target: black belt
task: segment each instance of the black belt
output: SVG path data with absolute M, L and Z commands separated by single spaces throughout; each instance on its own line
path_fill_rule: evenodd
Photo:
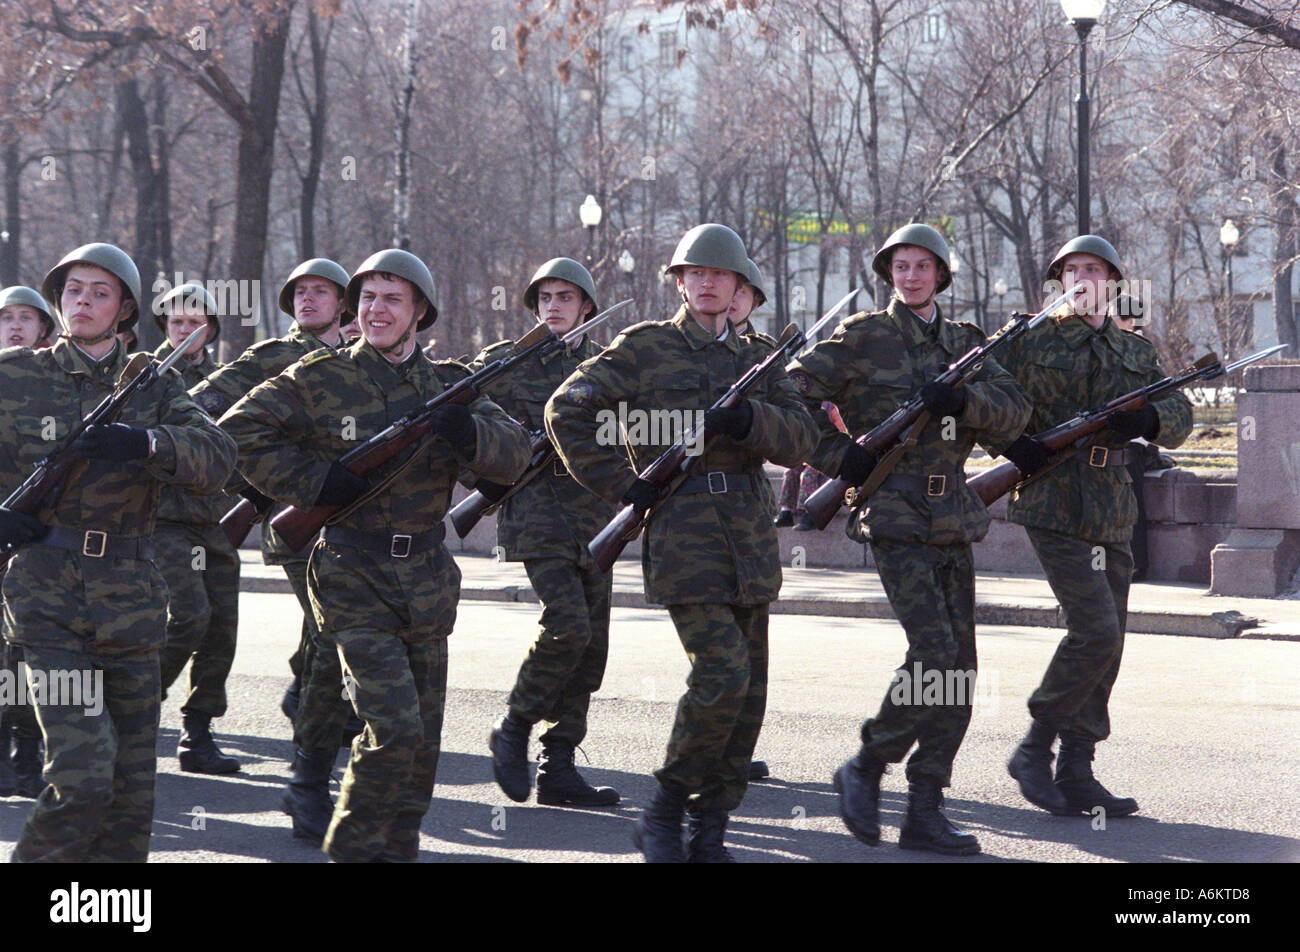
M 330 544 L 356 548 L 376 554 L 401 559 L 432 550 L 442 543 L 446 533 L 445 525 L 440 523 L 436 528 L 419 534 L 391 534 L 362 531 L 342 526 L 326 526 L 322 531 L 321 539 Z
M 96 530 L 75 530 L 52 525 L 41 539 L 35 540 L 35 544 L 46 545 L 76 552 L 91 558 L 102 558 L 106 557 L 149 561 L 155 557 L 156 549 L 150 537 L 116 535 Z
M 1073 460 L 1092 468 L 1122 467 L 1126 465 L 1131 455 L 1126 448 L 1108 448 L 1094 445 L 1072 457 Z
M 955 472 L 922 475 L 915 475 L 892 473 L 885 477 L 878 488 L 883 489 L 918 492 L 930 497 L 942 496 L 955 488 L 962 475 Z
M 678 494 L 706 493 L 717 494 L 726 493 L 730 491 L 753 490 L 757 488 L 757 482 L 754 476 L 746 474 L 728 474 L 715 471 L 702 476 L 688 477 L 677 490 Z

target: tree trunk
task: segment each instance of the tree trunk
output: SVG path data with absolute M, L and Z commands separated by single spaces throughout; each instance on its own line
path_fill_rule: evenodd
M 241 128 L 238 148 L 234 234 L 229 276 L 245 290 L 237 292 L 235 305 L 249 303 L 254 309 L 260 296 L 251 289 L 260 288 L 265 254 L 273 163 L 274 137 L 290 21 L 287 7 L 277 20 L 258 33 L 252 47 L 250 80 L 247 99 L 251 122 Z M 229 316 L 223 327 L 220 355 L 223 362 L 232 360 L 253 342 L 253 315 L 242 315 L 228 300 L 226 309 Z
M 1274 195 L 1273 207 L 1275 212 L 1275 244 L 1273 290 L 1275 327 L 1278 343 L 1289 344 L 1286 356 L 1293 359 L 1300 355 L 1297 345 L 1297 332 L 1292 295 L 1292 280 L 1293 264 L 1297 251 L 1296 220 L 1297 216 L 1294 198 L 1287 182 L 1286 142 L 1279 136 L 1272 157 L 1274 180 L 1279 183 Z
M 415 89 L 415 78 L 418 61 L 417 40 L 417 21 L 419 13 L 419 0 L 412 0 L 408 3 L 405 61 L 405 78 L 398 105 L 397 124 L 396 185 L 394 200 L 394 223 L 393 242 L 396 247 L 409 250 L 411 244 L 410 231 L 410 144 L 411 106 Z
M 141 312 L 136 331 L 141 347 L 148 350 L 156 349 L 163 336 L 153 321 L 151 304 L 156 293 L 170 289 L 173 274 L 162 272 L 168 284 L 155 287 L 162 261 L 159 237 L 162 226 L 157 172 L 152 155 L 147 109 L 141 96 L 137 79 L 133 77 L 119 82 L 117 86 L 117 106 L 131 164 L 136 206 L 134 259 L 139 269 L 144 300 L 140 302 Z
M 22 224 L 20 209 L 20 176 L 22 166 L 17 135 L 11 132 L 4 147 L 4 225 L 4 234 L 0 239 L 0 285 L 7 286 L 19 283 L 19 264 Z

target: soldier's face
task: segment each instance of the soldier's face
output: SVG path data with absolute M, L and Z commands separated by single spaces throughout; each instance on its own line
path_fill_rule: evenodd
M 362 331 L 358 319 L 353 318 L 350 322 L 340 327 L 340 333 L 344 342 L 349 344 L 354 342 L 362 336 Z
M 559 279 L 546 279 L 539 284 L 537 290 L 537 310 L 539 320 L 545 322 L 551 331 L 558 336 L 562 336 L 572 330 L 582 318 L 590 313 L 592 306 L 586 299 L 582 290 L 572 283 Z
M 1085 316 L 1103 316 L 1109 301 L 1109 283 L 1111 279 L 1111 268 L 1105 261 L 1094 255 L 1086 253 L 1077 253 L 1066 256 L 1062 265 L 1061 278 L 1064 290 L 1076 284 L 1084 285 L 1083 290 L 1075 297 L 1073 306 L 1076 313 Z
M 413 337 L 414 325 L 420 315 L 416 313 L 413 287 L 408 281 L 397 277 L 385 278 L 377 274 L 365 277 L 359 293 L 358 316 L 364 336 L 371 345 L 382 353 L 387 353 L 407 335 L 410 330 Z
M 303 329 L 317 335 L 330 329 L 339 318 L 344 306 L 344 301 L 341 290 L 332 281 L 314 276 L 306 276 L 295 281 L 293 298 L 294 318 Z
M 62 313 L 70 336 L 75 340 L 95 341 L 102 340 L 105 334 L 110 334 L 117 321 L 126 314 L 121 285 L 117 278 L 106 270 L 93 265 L 76 264 L 68 271 L 60 299 Z
M 754 309 L 756 300 L 753 287 L 746 282 L 742 282 L 734 294 L 732 302 L 727 312 L 728 319 L 734 327 L 745 323 Z
M 43 337 L 44 326 L 40 312 L 28 305 L 10 305 L 0 311 L 0 347 L 20 346 L 33 347 Z
M 688 308 L 697 314 L 709 317 L 715 317 L 725 313 L 731 305 L 739 284 L 739 277 L 735 272 L 723 269 L 688 266 L 680 269 L 677 276 L 677 288 L 685 298 Z
M 195 330 L 208 324 L 208 319 L 201 305 L 186 303 L 172 309 L 167 318 L 166 325 L 167 338 L 173 347 L 179 347 Z M 186 352 L 186 357 L 195 357 L 201 353 L 210 335 L 206 335 L 195 341 Z
M 911 309 L 923 308 L 930 304 L 935 294 L 940 277 L 939 260 L 930 252 L 917 246 L 903 245 L 894 251 L 890 264 L 891 280 L 897 296 Z

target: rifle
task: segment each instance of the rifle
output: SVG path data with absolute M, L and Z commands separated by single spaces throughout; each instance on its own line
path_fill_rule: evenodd
M 1207 354 L 1183 371 L 1113 399 L 1099 408 L 1082 412 L 1068 420 L 1033 436 L 1050 454 L 1048 464 L 1026 479 L 1014 463 L 1007 461 L 968 479 L 967 483 L 988 506 L 1017 486 L 1031 482 L 1087 449 L 1092 441 L 1086 438 L 1108 426 L 1112 414 L 1118 411 L 1134 411 L 1198 380 L 1213 379 L 1265 358 L 1285 348 L 1287 344 L 1278 344 L 1225 366 L 1214 353 Z
M 530 463 L 518 480 L 508 486 L 483 479 L 478 480 L 469 494 L 448 513 L 458 537 L 463 539 L 469 534 L 482 518 L 499 510 L 504 503 L 552 465 L 557 455 L 555 448 L 543 428 L 530 435 Z
M 218 523 L 233 548 L 238 549 L 243 545 L 253 525 L 261 521 L 273 505 L 273 501 L 259 506 L 244 498 L 227 512 Z
M 889 417 L 857 439 L 856 443 L 877 457 L 878 461 L 864 484 L 858 488 L 839 476 L 829 479 L 805 501 L 805 513 L 817 529 L 824 529 L 832 520 L 842 504 L 852 506 L 875 491 L 893 469 L 905 452 L 914 446 L 930 418 L 917 389 Z M 999 336 L 972 349 L 953 363 L 933 381 L 954 387 L 963 385 L 981 370 L 986 359 L 999 349 L 1041 324 L 1060 308 L 1070 302 L 1083 285 L 1077 284 L 1059 296 L 1033 316 L 1013 311 L 1011 324 Z
M 709 408 L 733 408 L 756 383 L 789 354 L 795 353 L 862 290 L 854 289 L 838 302 L 805 334 L 792 324 L 786 327 L 772 352 L 748 370 Z M 638 537 L 656 506 L 639 513 L 634 505 L 626 504 L 587 546 L 598 571 L 608 571 L 629 542 Z M 695 461 L 703 452 L 689 456 L 687 448 L 698 444 L 698 427 L 693 427 L 638 474 L 638 478 L 650 483 L 660 490 L 660 502 L 672 495 L 687 478 Z M 706 448 L 713 437 L 706 432 L 704 438 Z
M 85 463 L 72 450 L 72 446 L 89 426 L 110 424 L 119 417 L 127 402 L 136 392 L 145 390 L 181 358 L 195 341 L 207 334 L 206 326 L 195 331 L 160 364 L 155 365 L 147 353 L 138 353 L 131 357 L 118 379 L 113 392 L 104 397 L 68 434 L 50 453 L 36 463 L 32 472 L 0 505 L 10 510 L 34 516 L 57 489 L 71 483 L 80 475 Z
M 534 355 L 541 355 L 564 346 L 576 334 L 583 333 L 632 302 L 627 298 L 581 325 L 563 337 L 556 336 L 544 323 L 540 323 L 515 343 L 508 355 L 490 362 L 469 376 L 450 385 L 423 405 L 400 418 L 340 458 L 338 462 L 355 475 L 366 476 L 424 437 L 430 431 L 434 411 L 445 405 L 471 403 L 491 383 Z M 348 506 L 314 505 L 306 509 L 289 506 L 271 520 L 271 525 L 281 536 L 293 552 L 302 550 L 327 522 L 337 521 L 380 492 L 415 458 L 418 446 L 400 465 Z M 254 506 L 245 498 L 236 508 Z

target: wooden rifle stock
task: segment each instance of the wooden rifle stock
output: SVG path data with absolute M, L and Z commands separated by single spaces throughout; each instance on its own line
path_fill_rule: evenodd
M 459 537 L 463 539 L 470 533 L 482 518 L 496 511 L 509 499 L 551 465 L 556 455 L 554 447 L 543 430 L 533 434 L 530 449 L 530 463 L 518 480 L 508 486 L 480 479 L 472 490 L 463 500 L 450 510 L 448 514 Z

